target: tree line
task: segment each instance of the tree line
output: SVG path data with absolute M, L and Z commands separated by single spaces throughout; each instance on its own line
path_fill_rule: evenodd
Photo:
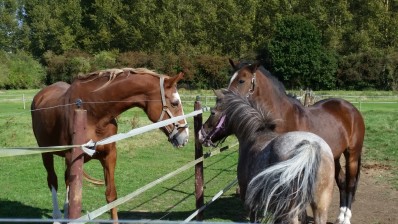
M 184 0 L 0 0 L 0 59 L 4 62 L 0 67 L 0 88 L 26 88 L 39 87 L 58 81 L 71 81 L 77 74 L 105 68 L 125 66 L 134 67 L 146 67 L 171 75 L 183 70 L 187 74 L 184 83 L 188 88 L 217 88 L 224 87 L 228 81 L 230 70 L 228 58 L 255 61 L 259 61 L 289 88 L 336 89 L 361 90 L 365 89 L 398 90 L 398 1 L 394 0 L 248 0 L 225 0 L 221 1 L 207 0 L 196 1 Z

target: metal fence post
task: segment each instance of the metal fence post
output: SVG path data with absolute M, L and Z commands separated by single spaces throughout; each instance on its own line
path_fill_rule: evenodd
M 82 183 L 84 156 L 83 152 L 80 147 L 74 147 L 71 151 L 71 162 L 69 180 L 69 219 L 76 219 L 81 216 L 82 204 Z M 74 122 L 73 145 L 79 145 L 84 144 L 87 139 L 86 138 L 87 111 L 80 109 L 76 109 L 74 113 Z
M 204 205 L 204 189 L 203 184 L 204 180 L 203 173 L 203 162 L 201 162 L 195 165 L 195 188 L 196 204 L 196 208 L 198 209 Z M 195 159 L 197 159 L 203 156 L 203 149 L 198 137 L 202 124 L 202 114 L 197 114 L 199 115 L 194 116 L 194 121 L 195 143 Z M 195 110 L 201 110 L 202 108 L 199 95 L 198 97 L 197 95 L 194 107 Z M 197 222 L 198 221 L 202 221 L 203 219 L 203 212 L 200 212 L 196 217 Z

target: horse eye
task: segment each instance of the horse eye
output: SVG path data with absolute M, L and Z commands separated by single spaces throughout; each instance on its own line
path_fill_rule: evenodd
M 239 80 L 239 84 L 243 84 L 245 81 L 246 80 L 241 80 L 243 79 Z
M 172 101 L 171 103 L 172 107 L 177 107 L 179 104 L 179 100 L 175 100 L 177 101 Z

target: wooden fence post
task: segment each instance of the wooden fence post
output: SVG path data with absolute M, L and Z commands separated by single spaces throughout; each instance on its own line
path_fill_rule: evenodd
M 198 209 L 204 205 L 204 189 L 203 184 L 204 180 L 203 173 L 203 162 L 201 162 L 195 165 L 195 188 L 196 204 L 196 208 Z M 197 159 L 203 156 L 203 150 L 202 145 L 199 141 L 199 131 L 201 130 L 202 124 L 202 114 L 197 114 L 199 115 L 194 116 L 194 121 L 195 143 L 195 159 Z M 196 100 L 194 106 L 194 110 L 201 110 L 202 108 L 199 95 L 198 97 L 197 95 Z M 200 211 L 196 217 L 197 222 L 198 221 L 202 221 L 203 219 L 203 210 L 201 213 Z
M 71 161 L 69 181 L 69 219 L 76 219 L 80 217 L 82 208 L 82 183 L 84 156 L 83 152 L 80 147 L 74 147 L 71 151 Z M 84 144 L 87 139 L 86 138 L 87 111 L 80 109 L 76 109 L 74 113 L 74 127 L 73 140 L 73 145 L 79 145 Z

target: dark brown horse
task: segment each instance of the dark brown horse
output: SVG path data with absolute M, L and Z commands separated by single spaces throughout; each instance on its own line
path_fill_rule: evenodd
M 58 82 L 43 89 L 34 97 L 31 108 L 33 129 L 38 145 L 42 147 L 47 146 L 72 145 L 73 119 L 76 100 L 82 100 L 82 109 L 87 110 L 87 140 L 98 141 L 117 133 L 117 116 L 132 107 L 138 107 L 143 109 L 151 121 L 155 122 L 184 114 L 176 84 L 183 77 L 182 73 L 174 77 L 159 74 L 147 69 L 123 68 L 125 69 L 112 69 L 91 73 L 79 78 L 75 79 L 71 85 L 63 82 Z M 105 195 L 108 203 L 117 199 L 117 194 L 114 179 L 116 160 L 116 143 L 97 146 L 93 159 L 98 159 L 103 166 L 106 189 Z M 53 218 L 61 218 L 61 213 L 59 209 L 56 194 L 58 187 L 57 177 L 54 169 L 53 154 L 65 157 L 67 166 L 71 163 L 70 158 L 70 150 L 53 153 L 43 153 L 42 157 L 47 173 L 47 182 L 53 196 Z M 160 129 L 168 136 L 170 142 L 177 147 L 184 146 L 188 140 L 188 132 L 186 119 Z M 114 220 L 118 220 L 117 209 L 113 208 L 110 215 Z M 68 182 L 69 172 L 68 167 L 65 172 L 65 182 L 68 190 Z M 85 163 L 92 158 L 85 155 Z
M 283 85 L 265 69 L 257 64 L 236 64 L 230 59 L 230 63 L 234 69 L 228 88 L 248 97 L 269 109 L 273 116 L 277 121 L 275 132 L 282 133 L 293 131 L 308 131 L 318 135 L 324 139 L 331 147 L 335 161 L 335 177 L 340 193 L 340 213 L 336 223 L 341 223 L 348 224 L 352 215 L 351 210 L 352 203 L 354 198 L 360 174 L 361 156 L 365 130 L 364 121 L 359 111 L 350 103 L 342 99 L 328 99 L 320 101 L 309 107 L 305 107 L 296 100 L 288 96 Z M 345 172 L 342 169 L 340 162 L 341 155 L 344 155 L 346 163 Z

